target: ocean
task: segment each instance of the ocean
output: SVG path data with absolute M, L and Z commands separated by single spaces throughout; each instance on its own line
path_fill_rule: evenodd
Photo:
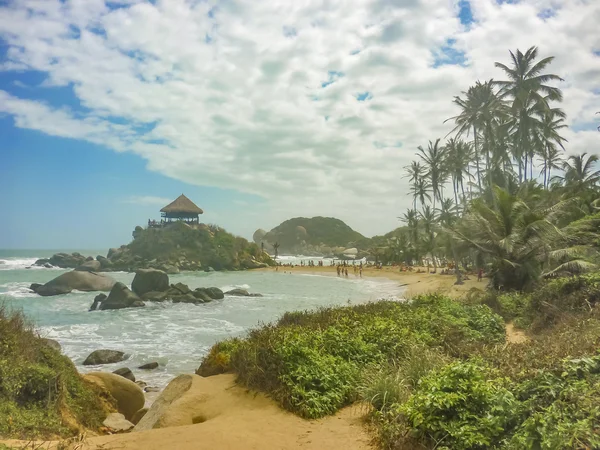
M 29 290 L 30 283 L 44 283 L 67 271 L 63 269 L 28 268 L 37 258 L 48 257 L 60 250 L 0 250 L 0 301 L 9 307 L 22 310 L 36 326 L 41 336 L 57 340 L 61 344 L 64 354 L 71 358 L 81 372 L 97 370 L 115 370 L 121 367 L 129 367 L 136 377 L 155 387 L 163 388 L 173 377 L 183 373 L 193 373 L 214 342 L 230 337 L 242 336 L 252 327 L 275 320 L 287 311 L 312 309 L 324 306 L 355 304 L 386 298 L 400 298 L 403 292 L 396 282 L 379 279 L 341 278 L 309 274 L 291 274 L 281 267 L 279 271 L 203 272 L 188 272 L 170 276 L 171 283 L 182 282 L 193 288 L 215 286 L 225 291 L 237 287 L 260 293 L 263 297 L 229 297 L 202 305 L 162 303 L 147 303 L 146 307 L 107 311 L 87 311 L 97 293 L 73 292 L 69 294 L 51 297 L 41 297 Z M 101 348 L 120 350 L 131 356 L 121 363 L 94 367 L 81 365 L 88 353 Z M 110 276 L 130 286 L 135 274 L 114 271 Z M 139 365 L 152 361 L 160 362 L 159 368 L 152 371 L 136 370 Z M 61 250 L 71 252 L 77 251 L 86 256 L 106 255 L 106 250 Z M 300 257 L 285 257 L 283 262 L 293 263 L 310 258 Z

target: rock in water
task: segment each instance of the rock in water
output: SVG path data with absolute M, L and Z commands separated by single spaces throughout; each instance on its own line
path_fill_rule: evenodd
M 39 283 L 33 283 L 30 285 L 30 289 L 34 292 L 37 292 L 37 288 L 38 289 L 43 285 Z
M 78 271 L 70 271 L 57 277 L 43 285 L 36 288 L 35 292 L 42 296 L 62 295 L 71 292 L 72 290 L 89 291 L 110 291 L 116 282 L 114 279 L 105 275 L 92 272 Z
M 91 306 L 90 307 L 89 311 L 95 311 L 98 307 L 98 305 L 102 303 L 108 297 L 104 294 L 100 294 L 95 297 L 93 302 Z
M 133 382 L 137 381 L 136 380 L 134 375 L 130 369 L 126 367 L 115 370 L 115 371 L 111 372 L 113 373 L 121 376 Z
M 93 365 L 108 364 L 120 362 L 128 358 L 128 356 L 123 352 L 114 350 L 102 349 L 93 352 L 87 357 L 83 363 L 83 365 Z
M 167 292 L 159 292 L 151 291 L 142 295 L 141 297 L 143 301 L 154 301 L 159 302 L 167 300 L 169 297 L 169 293 Z
M 163 292 L 169 290 L 169 276 L 164 272 L 157 269 L 138 269 L 132 283 L 132 291 L 139 296 L 152 291 L 159 292 Z
M 224 295 L 223 291 L 218 288 L 214 287 L 210 287 L 206 289 L 206 291 L 212 299 L 223 299 Z
M 133 382 L 121 376 L 112 373 L 100 372 L 91 372 L 83 376 L 85 380 L 95 383 L 108 392 L 117 401 L 117 409 L 128 421 L 133 417 L 135 413 L 144 407 L 145 401 L 145 397 L 141 388 Z
M 256 293 L 250 293 L 245 289 L 236 288 L 236 289 L 231 290 L 224 293 L 226 295 L 235 296 L 256 297 L 262 297 L 262 294 Z
M 135 424 L 127 420 L 123 414 L 117 413 L 110 413 L 107 417 L 103 422 L 104 426 L 110 429 L 114 432 L 124 432 L 129 430 L 135 426 Z
M 101 270 L 101 264 L 99 261 L 91 260 L 92 261 L 87 261 L 81 265 L 75 268 L 76 269 L 73 270 L 78 271 L 97 272 Z
M 158 368 L 159 366 L 158 362 L 151 362 L 149 363 L 148 363 L 138 367 L 138 369 L 148 370 L 152 370 Z
M 134 307 L 145 306 L 141 299 L 126 286 L 120 282 L 115 283 L 108 296 L 100 305 L 100 310 L 119 309 L 130 307 Z
M 179 282 L 175 284 L 171 284 L 170 289 L 172 291 L 177 294 L 183 295 L 188 294 L 192 292 L 190 288 L 186 285 L 180 282 Z

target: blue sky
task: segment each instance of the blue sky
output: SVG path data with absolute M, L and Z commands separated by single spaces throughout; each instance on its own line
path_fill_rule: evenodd
M 157 216 L 162 204 L 184 193 L 206 211 L 203 220 L 249 238 L 257 227 L 269 229 L 289 217 L 321 215 L 337 216 L 365 235 L 385 233 L 398 225 L 396 218 L 410 203 L 401 168 L 412 160 L 416 146 L 446 135 L 451 127 L 443 121 L 456 113 L 451 99 L 477 80 L 500 76 L 493 61 L 508 61 L 508 50 L 540 45 L 540 54 L 557 56 L 552 71 L 565 76 L 563 108 L 569 113 L 569 151 L 598 152 L 593 113 L 600 99 L 600 38 L 595 28 L 600 18 L 600 4 L 576 0 L 553 10 L 533 0 L 516 2 L 424 0 L 409 2 L 355 0 L 353 9 L 340 0 L 333 0 L 325 11 L 318 0 L 308 2 L 287 15 L 286 0 L 257 4 L 250 2 L 163 0 L 122 4 L 85 1 L 18 1 L 0 2 L 0 211 L 0 248 L 104 248 L 129 242 L 133 227 Z

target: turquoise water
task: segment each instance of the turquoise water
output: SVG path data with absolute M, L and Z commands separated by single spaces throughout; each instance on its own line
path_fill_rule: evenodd
M 57 251 L 0 252 L 0 300 L 12 307 L 20 308 L 37 326 L 42 336 L 55 339 L 62 345 L 64 353 L 71 358 L 82 372 L 101 368 L 81 366 L 86 356 L 94 350 L 102 348 L 121 350 L 131 355 L 129 359 L 121 363 L 103 366 L 101 370 L 112 370 L 125 366 L 131 368 L 136 376 L 154 386 L 162 387 L 177 374 L 193 372 L 214 342 L 229 337 L 242 335 L 250 328 L 260 323 L 275 320 L 286 311 L 310 309 L 322 306 L 353 304 L 385 298 L 396 298 L 402 293 L 396 282 L 353 278 L 345 279 L 335 277 L 285 273 L 282 267 L 279 272 L 190 272 L 170 276 L 171 282 L 182 282 L 193 288 L 215 286 L 225 290 L 240 286 L 265 297 L 229 297 L 203 305 L 160 303 L 148 303 L 146 307 L 121 310 L 87 312 L 96 294 L 78 292 L 52 297 L 40 297 L 27 289 L 32 282 L 44 283 L 66 271 L 61 269 L 26 268 L 39 257 L 49 256 Z M 130 286 L 134 274 L 116 272 L 109 275 Z M 137 371 L 136 367 L 149 361 L 159 361 L 160 367 L 153 371 Z M 105 252 L 79 251 L 85 255 L 107 254 Z

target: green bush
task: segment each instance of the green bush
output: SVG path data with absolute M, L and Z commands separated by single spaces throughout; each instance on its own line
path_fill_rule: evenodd
M 442 352 L 461 353 L 465 348 L 504 341 L 503 320 L 484 305 L 466 306 L 438 294 L 416 297 L 411 303 L 380 302 L 350 307 L 325 308 L 315 311 L 287 313 L 275 324 L 266 325 L 251 331 L 245 339 L 216 344 L 201 364 L 198 373 L 233 371 L 238 375 L 238 381 L 249 387 L 266 392 L 286 408 L 304 417 L 313 418 L 333 413 L 339 408 L 352 402 L 357 396 L 362 373 L 368 368 L 387 366 L 391 360 L 404 367 L 404 375 L 409 383 L 413 383 L 428 370 L 427 360 L 420 357 L 431 348 L 441 349 L 431 353 L 431 360 L 443 358 Z M 414 353 L 418 347 L 421 355 Z
M 112 399 L 105 398 L 97 387 L 88 383 L 81 378 L 70 359 L 48 345 L 36 335 L 32 327 L 27 323 L 22 314 L 15 312 L 9 313 L 0 305 L 0 435 L 5 437 L 24 438 L 39 438 L 74 435 L 80 426 L 91 429 L 96 429 L 101 426 L 107 412 L 111 407 Z
M 422 379 L 416 391 L 399 410 L 410 425 L 412 434 L 421 439 L 436 443 L 439 449 L 445 447 L 458 450 L 467 449 L 484 449 L 497 445 L 506 428 L 510 426 L 519 410 L 519 405 L 513 394 L 507 389 L 508 382 L 486 367 L 475 362 L 455 362 Z

